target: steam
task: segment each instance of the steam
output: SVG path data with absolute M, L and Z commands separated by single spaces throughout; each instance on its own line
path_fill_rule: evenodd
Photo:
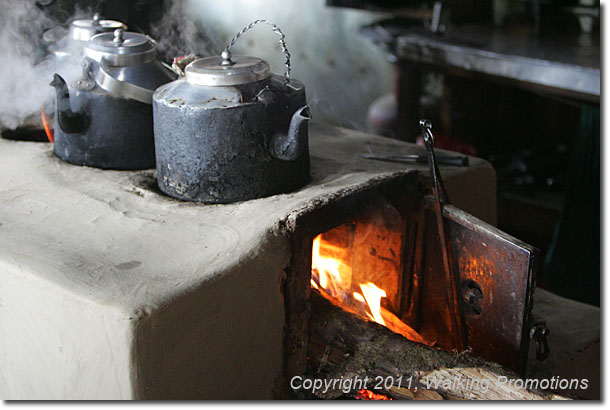
M 151 36 L 157 40 L 158 44 L 157 48 L 161 58 L 166 61 L 170 61 L 175 57 L 187 55 L 192 53 L 200 57 L 208 56 L 220 53 L 224 45 L 220 45 L 215 35 L 211 31 L 197 23 L 194 18 L 197 14 L 187 2 L 179 1 L 174 1 L 170 2 L 166 2 L 162 18 L 151 25 Z
M 55 14 L 61 22 L 48 16 L 31 0 L 0 0 L 0 54 L 3 60 L 0 69 L 0 129 L 12 129 L 26 125 L 40 126 L 40 111 L 43 106 L 48 114 L 52 112 L 55 90 L 49 85 L 54 73 L 59 73 L 69 84 L 82 77 L 80 45 L 75 45 L 76 50 L 67 50 L 72 56 L 59 58 L 47 52 L 44 44 L 57 43 L 60 49 L 66 47 L 68 30 L 63 23 L 79 18 L 92 18 L 94 10 L 75 9 L 73 16 Z M 220 53 L 221 48 L 211 32 L 198 24 L 193 17 L 195 13 L 185 1 L 167 2 L 161 18 L 151 26 L 151 36 L 158 40 L 159 58 L 170 62 L 174 57 L 191 53 L 204 56 Z
M 14 129 L 30 122 L 38 125 L 40 121 L 40 109 L 45 105 L 45 111 L 51 112 L 54 95 L 54 89 L 48 85 L 54 73 L 58 72 L 69 82 L 76 80 L 81 74 L 80 57 L 74 57 L 71 61 L 66 59 L 60 61 L 54 57 L 45 57 L 45 49 L 41 47 L 43 34 L 47 29 L 58 28 L 58 23 L 45 15 L 32 1 L 14 0 L 1 0 L 0 5 L 0 54 L 3 60 L 0 66 L 0 122 L 0 130 L 5 128 Z M 66 34 L 60 30 L 55 32 Z

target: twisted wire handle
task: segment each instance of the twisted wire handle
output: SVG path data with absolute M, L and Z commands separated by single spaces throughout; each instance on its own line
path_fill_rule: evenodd
M 272 30 L 280 36 L 279 42 L 281 49 L 284 54 L 285 58 L 284 64 L 286 68 L 284 75 L 286 82 L 290 82 L 290 74 L 291 70 L 290 61 L 290 54 L 286 46 L 285 39 L 285 35 L 278 26 L 274 23 L 268 20 L 264 19 L 257 19 L 245 27 L 232 38 L 230 42 L 226 47 L 223 52 L 223 57 L 226 56 L 230 59 L 230 49 L 236 42 L 239 37 L 259 23 L 264 23 L 272 26 Z

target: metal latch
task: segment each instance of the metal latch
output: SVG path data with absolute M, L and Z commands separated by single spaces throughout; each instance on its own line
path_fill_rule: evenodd
M 545 321 L 541 319 L 534 320 L 534 322 L 530 331 L 530 338 L 535 341 L 536 345 L 536 357 L 538 361 L 543 361 L 549 357 L 550 351 L 547 338 L 550 332 L 546 325 Z

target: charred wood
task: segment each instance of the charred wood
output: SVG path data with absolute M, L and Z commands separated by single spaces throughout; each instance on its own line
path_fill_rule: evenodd
M 395 399 L 428 400 L 549 400 L 564 398 L 552 393 L 533 389 L 520 388 L 510 381 L 519 380 L 517 374 L 497 364 L 487 361 L 468 352 L 449 352 L 411 341 L 379 324 L 365 320 L 331 303 L 316 291 L 311 290 L 311 312 L 307 377 L 324 379 L 351 378 L 356 377 L 374 379 L 379 376 L 384 379 L 390 376 L 395 380 L 401 380 L 401 386 L 396 385 L 383 389 L 387 395 Z M 340 397 L 346 393 L 340 389 L 330 389 L 315 394 L 319 398 L 331 399 Z

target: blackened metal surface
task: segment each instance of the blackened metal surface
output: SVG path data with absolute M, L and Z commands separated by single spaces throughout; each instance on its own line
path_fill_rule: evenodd
M 228 203 L 292 191 L 309 182 L 309 154 L 307 136 L 307 122 L 302 124 L 298 158 L 290 160 L 280 159 L 273 146 L 289 132 L 293 114 L 306 105 L 305 91 L 301 82 L 292 79 L 286 86 L 282 77 L 273 74 L 269 79 L 258 82 L 228 87 L 211 87 L 191 85 L 181 80 L 160 87 L 153 96 L 154 130 L 157 161 L 157 175 L 159 188 L 168 195 L 182 200 L 212 203 Z
M 70 99 L 72 110 L 85 116 L 85 129 L 78 133 L 68 133 L 63 130 L 58 122 L 59 115 L 55 114 L 55 136 L 54 151 L 57 156 L 70 163 L 108 169 L 131 170 L 154 168 L 155 162 L 152 115 L 151 105 L 122 98 L 114 98 L 98 87 L 90 91 L 70 87 Z
M 535 275 L 538 253 L 536 249 L 506 234 L 451 205 L 446 205 L 443 209 L 445 224 L 448 229 L 447 235 L 452 247 L 452 264 L 461 286 L 461 301 L 468 346 L 472 348 L 473 353 L 506 366 L 520 373 L 525 371 L 528 350 Z M 438 232 L 434 223 L 433 199 L 427 196 L 423 202 L 420 224 L 420 238 L 417 250 L 421 265 L 413 280 L 419 288 L 419 295 L 413 302 L 419 303 L 416 323 L 421 334 L 429 341 L 436 340 L 438 346 L 448 350 L 456 348 L 446 290 L 447 284 L 442 269 Z M 415 316 L 412 312 L 410 319 L 412 324 Z

